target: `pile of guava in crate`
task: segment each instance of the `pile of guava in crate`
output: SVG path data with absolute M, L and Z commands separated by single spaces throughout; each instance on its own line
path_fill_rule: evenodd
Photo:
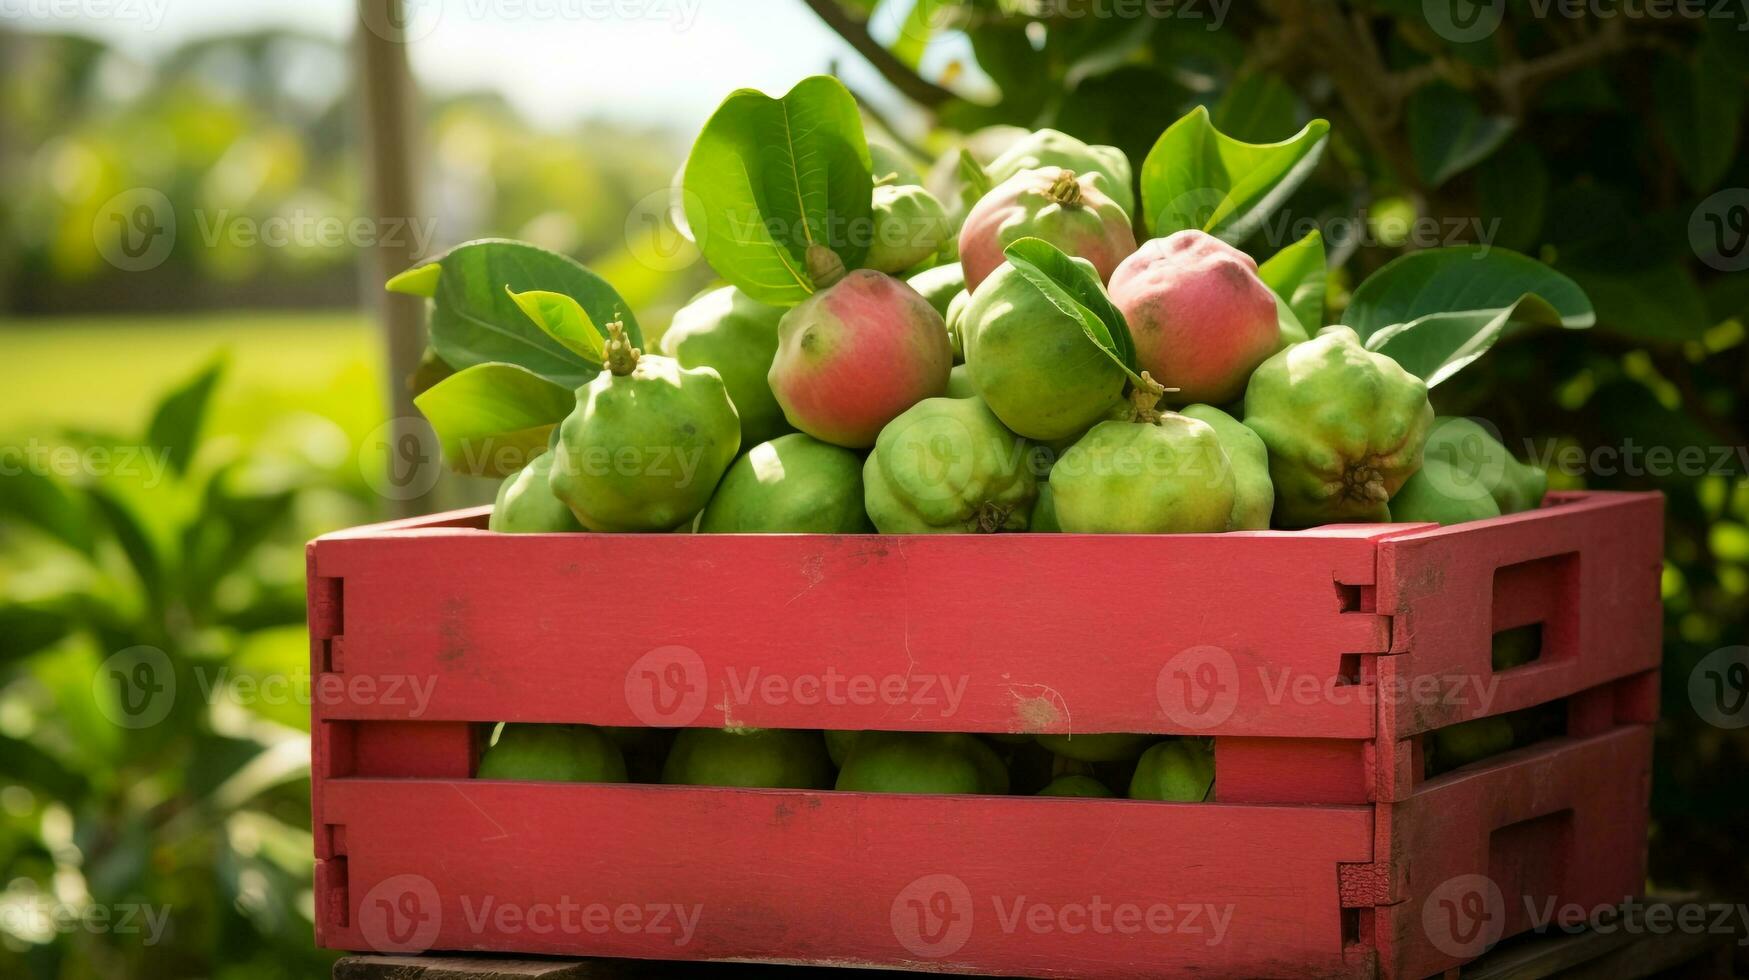
M 1592 307 L 1576 284 L 1531 258 L 1481 244 L 1413 251 L 1381 267 L 1348 294 L 1338 322 L 1327 324 L 1329 259 L 1319 230 L 1283 242 L 1277 212 L 1319 160 L 1330 133 L 1321 119 L 1281 143 L 1249 144 L 1220 133 L 1200 107 L 1163 132 L 1137 172 L 1122 151 L 1049 130 L 989 134 L 937 161 L 925 179 L 901 153 L 867 142 L 854 98 L 832 77 L 808 78 L 778 100 L 748 89 L 731 94 L 702 129 L 674 191 L 673 217 L 722 280 L 680 309 L 653 345 L 613 286 L 571 259 L 522 243 L 492 240 L 465 243 L 394 278 L 390 289 L 431 298 L 430 347 L 418 399 L 453 468 L 503 478 L 489 526 L 500 532 L 881 533 L 1216 533 L 1387 521 L 1458 524 L 1538 507 L 1547 474 L 1514 458 L 1484 420 L 1436 417 L 1428 391 L 1517 332 L 1590 327 Z M 1145 798 L 1202 799 L 1209 754 L 1199 741 L 1088 734 L 1055 745 L 1044 768 L 978 736 L 878 734 L 797 742 L 800 733 L 688 731 L 661 753 L 660 777 L 672 781 L 890 789 L 894 772 L 940 791 L 1007 792 L 1018 764 L 1065 794 L 1115 786 Z M 562 778 L 624 778 L 627 759 L 652 752 L 595 729 L 507 730 L 492 748 L 483 775 L 514 757 L 546 758 L 564 738 Z

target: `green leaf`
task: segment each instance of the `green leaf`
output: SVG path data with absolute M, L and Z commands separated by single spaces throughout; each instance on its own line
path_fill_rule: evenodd
M 1735 77 L 1726 59 L 1718 54 L 1718 45 L 1706 45 L 1692 64 L 1667 56 L 1657 62 L 1653 75 L 1653 92 L 1657 123 L 1687 185 L 1698 192 L 1712 192 L 1731 166 L 1739 136 L 1745 88 Z
M 1484 223 L 1484 239 L 1502 247 L 1514 249 L 1530 248 L 1540 241 L 1550 183 L 1548 169 L 1534 144 L 1526 140 L 1518 140 L 1509 143 L 1479 166 L 1475 174 L 1479 216 Z
M 89 555 L 93 553 L 95 539 L 92 524 L 93 516 L 85 497 L 58 479 L 28 465 L 0 468 L 0 513 L 8 524 L 15 522 L 32 525 L 77 551 Z M 5 460 L 12 450 L 0 451 L 0 460 Z
M 389 279 L 385 286 L 386 291 L 424 298 L 434 298 L 441 277 L 442 265 L 436 262 L 426 265 L 413 267 Z
M 150 449 L 163 453 L 176 474 L 185 474 L 197 447 L 200 432 L 215 388 L 225 368 L 225 358 L 221 355 L 192 378 L 171 391 L 157 406 L 147 427 L 146 442 Z
M 507 286 L 506 292 L 536 326 L 586 362 L 599 368 L 605 356 L 605 334 L 590 318 L 588 314 L 574 298 L 564 294 L 538 290 L 516 293 Z
M 1344 318 L 1370 350 L 1386 353 L 1433 386 L 1475 360 L 1512 326 L 1536 324 L 1582 329 L 1593 325 L 1596 316 L 1583 290 L 1569 278 L 1535 260 L 1507 250 L 1482 246 L 1463 246 L 1416 252 L 1400 257 L 1379 270 L 1356 288 Z
M 164 608 L 171 583 L 167 581 L 168 562 L 159 543 L 151 530 L 121 497 L 107 489 L 94 487 L 89 495 L 97 511 L 109 526 L 142 587 L 157 610 Z
M 1278 314 L 1278 350 L 1309 340 L 1311 335 L 1307 328 L 1287 300 L 1277 293 L 1275 297 Z
M 604 324 L 619 319 L 633 345 L 642 346 L 642 336 L 631 310 L 610 284 L 571 258 L 526 243 L 497 239 L 466 242 L 410 272 L 438 265 L 443 269 L 436 282 L 430 326 L 430 345 L 442 361 L 457 370 L 488 363 L 513 363 L 566 388 L 574 388 L 598 374 L 598 366 L 589 363 L 536 326 L 511 298 L 512 294 L 536 291 L 563 294 L 577 301 L 592 324 Z M 408 278 L 405 272 L 392 283 Z
M 815 291 L 806 256 L 809 246 L 820 245 L 833 251 L 847 268 L 857 268 L 866 254 L 871 206 L 872 164 L 855 99 L 841 83 L 828 75 L 806 78 L 778 100 L 750 88 L 733 92 L 716 110 L 697 137 L 685 166 L 683 179 L 686 220 L 707 261 L 718 274 L 756 300 L 778 306 L 793 306 Z
M 1019 273 L 1061 312 L 1078 320 L 1087 336 L 1125 370 L 1135 383 L 1143 383 L 1137 371 L 1133 341 L 1122 313 L 1109 299 L 1091 266 L 1076 261 L 1048 242 L 1038 238 L 1024 237 L 1009 245 L 1003 252 Z
M 1665 259 L 1646 264 L 1638 262 L 1595 267 L 1577 262 L 1562 268 L 1583 288 L 1594 302 L 1602 330 L 1646 343 L 1669 344 L 1699 339 L 1714 323 L 1693 271 L 1681 261 Z
M 1446 84 L 1436 83 L 1421 87 L 1410 97 L 1407 108 L 1407 129 L 1415 167 L 1423 182 L 1430 187 L 1438 187 L 1454 176 L 1478 164 L 1499 148 L 1513 130 L 1514 124 L 1509 117 L 1485 115 L 1470 96 Z
M 1294 131 L 1298 109 L 1298 101 L 1292 89 L 1277 76 L 1270 74 L 1253 74 L 1236 79 L 1227 89 L 1213 110 L 1213 124 L 1217 130 L 1239 140 L 1261 142 L 1279 138 Z
M 1323 119 L 1312 120 L 1295 136 L 1278 143 L 1250 144 L 1225 135 L 1215 128 L 1205 107 L 1200 106 L 1165 130 L 1151 149 L 1142 167 L 1141 188 L 1145 220 L 1152 235 L 1158 237 L 1195 227 L 1235 244 L 1245 240 L 1309 176 L 1325 145 L 1330 125 Z
M 1326 248 L 1320 231 L 1314 230 L 1302 239 L 1284 248 L 1259 266 L 1258 275 L 1280 298 L 1286 301 L 1302 332 L 1314 332 L 1323 326 L 1328 280 Z
M 441 381 L 417 397 L 414 402 L 436 431 L 445 461 L 452 469 L 476 475 L 502 477 L 518 470 L 545 450 L 552 428 L 566 417 L 575 405 L 575 393 L 515 364 L 491 363 L 472 366 Z

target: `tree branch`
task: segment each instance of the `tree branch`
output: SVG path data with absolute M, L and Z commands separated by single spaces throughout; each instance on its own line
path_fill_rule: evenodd
M 868 32 L 866 23 L 847 14 L 835 0 L 803 0 L 810 9 L 859 53 L 891 84 L 910 99 L 926 107 L 933 108 L 958 98 L 953 92 L 923 78 L 874 39 Z

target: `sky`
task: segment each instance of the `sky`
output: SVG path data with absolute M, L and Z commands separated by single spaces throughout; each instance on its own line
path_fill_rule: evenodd
M 777 95 L 805 76 L 826 71 L 835 59 L 851 87 L 890 106 L 898 101 L 877 74 L 799 0 L 406 0 L 411 58 L 419 85 L 437 93 L 483 88 L 501 91 L 534 122 L 559 127 L 585 117 L 603 117 L 693 131 L 732 89 L 750 86 Z M 93 35 L 145 59 L 194 38 L 277 26 L 299 29 L 339 39 L 352 34 L 362 22 L 353 0 L 0 0 L 0 26 Z

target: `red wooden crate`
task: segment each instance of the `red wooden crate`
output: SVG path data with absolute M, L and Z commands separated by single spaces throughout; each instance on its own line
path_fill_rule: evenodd
M 1476 944 L 1529 926 L 1524 897 L 1595 906 L 1639 894 L 1659 639 L 1660 499 L 1653 494 L 1557 494 L 1543 510 L 1460 527 L 1385 525 L 1189 536 L 914 536 L 492 535 L 476 510 L 322 537 L 310 547 L 318 941 L 333 948 L 485 950 L 698 959 L 756 959 L 1066 976 L 1194 972 L 1208 976 L 1425 976 L 1480 952 Z M 721 726 L 1016 732 L 1161 732 L 1214 736 L 1218 775 L 1214 801 L 1202 804 L 520 783 L 471 780 L 483 723 L 501 720 L 643 726 Z M 1431 780 L 1421 779 L 1421 740 L 1431 728 L 1567 698 L 1567 734 Z M 1533 664 L 1496 674 L 1488 663 L 1491 632 L 1541 622 L 1544 652 Z M 672 908 L 701 910 L 680 944 Z

